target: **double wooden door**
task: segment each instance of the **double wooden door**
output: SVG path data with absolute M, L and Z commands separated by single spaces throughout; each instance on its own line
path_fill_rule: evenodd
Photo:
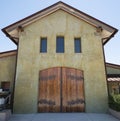
M 52 68 L 40 71 L 39 76 L 39 89 L 38 106 L 38 112 L 84 112 L 84 103 L 85 105 L 84 96 L 84 90 L 83 71 L 71 68 L 59 67 L 54 67 L 56 68 Z

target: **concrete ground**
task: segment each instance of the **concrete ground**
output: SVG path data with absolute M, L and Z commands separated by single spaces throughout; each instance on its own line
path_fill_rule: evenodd
M 40 113 L 38 114 L 13 114 L 9 120 L 7 121 L 120 121 L 120 120 L 115 118 L 112 116 L 108 114 L 103 114 L 87 113 Z

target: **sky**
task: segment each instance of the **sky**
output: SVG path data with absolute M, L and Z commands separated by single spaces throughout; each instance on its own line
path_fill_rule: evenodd
M 24 18 L 45 8 L 59 1 L 59 0 L 17 0 L 0 0 L 0 52 L 2 52 L 16 49 L 17 48 L 15 44 L 8 38 L 6 36 L 1 30 L 3 28 Z M 120 0 L 60 0 L 65 3 L 66 3 L 83 12 L 87 14 L 116 28 L 119 30 L 120 30 L 120 13 L 119 15 L 120 9 Z M 115 35 L 104 47 L 105 54 L 105 58 L 106 62 L 107 62 L 120 65 L 120 31 L 118 31 Z

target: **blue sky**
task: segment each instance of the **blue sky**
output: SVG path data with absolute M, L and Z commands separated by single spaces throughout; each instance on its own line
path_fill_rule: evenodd
M 1 0 L 0 3 L 0 29 L 1 29 L 9 25 L 22 19 L 51 5 L 59 1 L 59 0 L 18 0 Z M 120 0 L 80 0 L 61 0 L 64 2 L 96 18 L 120 30 L 120 17 L 119 13 L 120 9 Z M 112 63 L 116 64 L 120 64 L 120 31 L 118 31 L 118 32 L 104 47 L 105 51 L 106 61 Z M 16 45 L 8 38 L 6 37 L 2 31 L 0 31 L 0 52 L 7 51 L 11 50 L 16 49 Z

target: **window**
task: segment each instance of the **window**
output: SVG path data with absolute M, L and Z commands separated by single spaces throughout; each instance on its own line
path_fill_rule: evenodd
M 42 53 L 46 53 L 47 51 L 47 38 L 41 38 L 40 49 L 41 54 Z
M 59 35 L 56 39 L 56 52 L 59 53 L 64 53 L 64 37 L 60 36 Z
M 74 45 L 75 53 L 80 53 L 81 51 L 81 39 L 79 38 L 75 38 L 74 41 Z

